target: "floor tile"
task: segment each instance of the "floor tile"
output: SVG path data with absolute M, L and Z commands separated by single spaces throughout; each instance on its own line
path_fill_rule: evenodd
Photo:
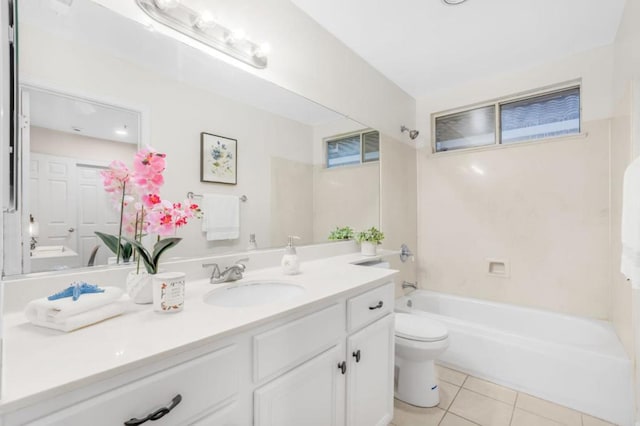
M 581 426 L 582 424 L 581 414 L 578 412 L 568 408 L 537 398 L 527 394 L 520 393 L 517 398 L 516 407 L 534 414 L 571 426 Z
M 454 385 L 444 381 L 440 381 L 439 385 L 440 393 L 440 404 L 437 406 L 440 408 L 446 410 L 449 408 L 460 388 L 460 387 Z
M 444 417 L 439 426 L 476 426 L 477 424 L 456 415 L 450 412 L 448 412 Z
M 439 379 L 457 386 L 462 386 L 462 385 L 467 377 L 467 375 L 463 373 L 444 367 L 440 365 L 436 365 L 436 367 Z
M 509 404 L 514 405 L 516 400 L 517 392 L 502 386 L 471 376 L 469 376 L 465 382 L 463 387 L 481 394 Z
M 394 400 L 394 413 L 393 424 L 397 426 L 437 426 L 441 420 L 446 411 L 436 407 L 430 408 L 425 408 L 415 407 L 397 400 Z
M 477 423 L 483 426 L 508 426 L 511 419 L 513 408 L 511 405 L 505 403 L 463 388 L 458 394 L 450 408 L 449 411 L 462 417 Z
M 582 414 L 582 416 L 583 426 L 614 426 L 613 424 L 585 414 Z
M 563 424 L 537 415 L 523 410 L 518 408 L 516 408 L 514 412 L 512 421 L 510 426 L 562 426 Z

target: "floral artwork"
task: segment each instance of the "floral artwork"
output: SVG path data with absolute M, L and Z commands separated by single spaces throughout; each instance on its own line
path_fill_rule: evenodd
M 207 182 L 233 184 L 237 184 L 237 140 L 202 132 L 201 135 L 201 182 Z

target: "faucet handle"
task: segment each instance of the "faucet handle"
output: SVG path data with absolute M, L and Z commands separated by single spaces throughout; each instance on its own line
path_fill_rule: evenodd
M 244 265 L 244 262 L 248 262 L 250 260 L 247 256 L 246 258 L 242 258 L 235 261 L 234 264 L 234 265 L 241 266 L 243 270 L 246 268 L 246 265 Z
M 206 263 L 202 264 L 202 268 L 213 267 L 211 278 L 219 278 L 220 276 L 220 272 L 219 265 L 216 263 Z

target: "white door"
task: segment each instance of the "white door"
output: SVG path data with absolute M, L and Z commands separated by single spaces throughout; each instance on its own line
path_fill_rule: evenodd
M 344 425 L 344 388 L 346 369 L 344 373 L 338 366 L 344 359 L 344 345 L 337 345 L 275 380 L 256 390 L 254 394 L 254 426 L 335 426 Z
M 348 366 L 347 385 L 347 425 L 352 426 L 386 426 L 391 422 L 393 415 L 393 394 L 394 342 L 394 314 L 390 314 L 349 337 L 347 347 Z
M 117 236 L 119 224 L 119 216 L 103 187 L 100 172 L 106 168 L 80 164 L 76 165 L 78 204 L 77 226 L 78 242 L 78 252 L 83 266 L 87 266 L 90 255 L 96 246 L 99 246 L 94 265 L 106 265 L 108 256 L 114 256 L 95 234 L 95 230 Z
M 28 192 L 30 196 L 30 212 L 33 216 L 35 221 L 40 224 L 40 234 L 38 240 L 38 245 L 63 245 L 77 252 L 76 226 L 75 159 L 53 156 L 45 154 L 31 153 L 31 170 L 30 183 L 31 187 Z

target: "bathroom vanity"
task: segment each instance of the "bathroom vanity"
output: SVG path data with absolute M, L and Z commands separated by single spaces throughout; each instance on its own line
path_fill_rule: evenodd
M 282 276 L 279 268 L 269 268 L 249 273 L 244 279 L 228 286 L 261 280 L 278 280 L 302 287 L 305 291 L 284 302 L 241 307 L 216 306 L 205 303 L 205 296 L 218 289 L 205 278 L 188 282 L 184 312 L 171 315 L 154 313 L 150 306 L 135 306 L 123 316 L 67 334 L 37 328 L 26 323 L 20 313 L 7 315 L 5 366 L 5 394 L 1 405 L 3 425 L 96 425 L 139 424 L 147 417 L 159 419 L 152 424 L 243 425 L 272 426 L 388 425 L 393 415 L 394 286 L 391 281 L 394 271 L 350 264 L 344 261 L 358 256 L 348 255 L 305 263 L 302 274 L 289 277 Z

